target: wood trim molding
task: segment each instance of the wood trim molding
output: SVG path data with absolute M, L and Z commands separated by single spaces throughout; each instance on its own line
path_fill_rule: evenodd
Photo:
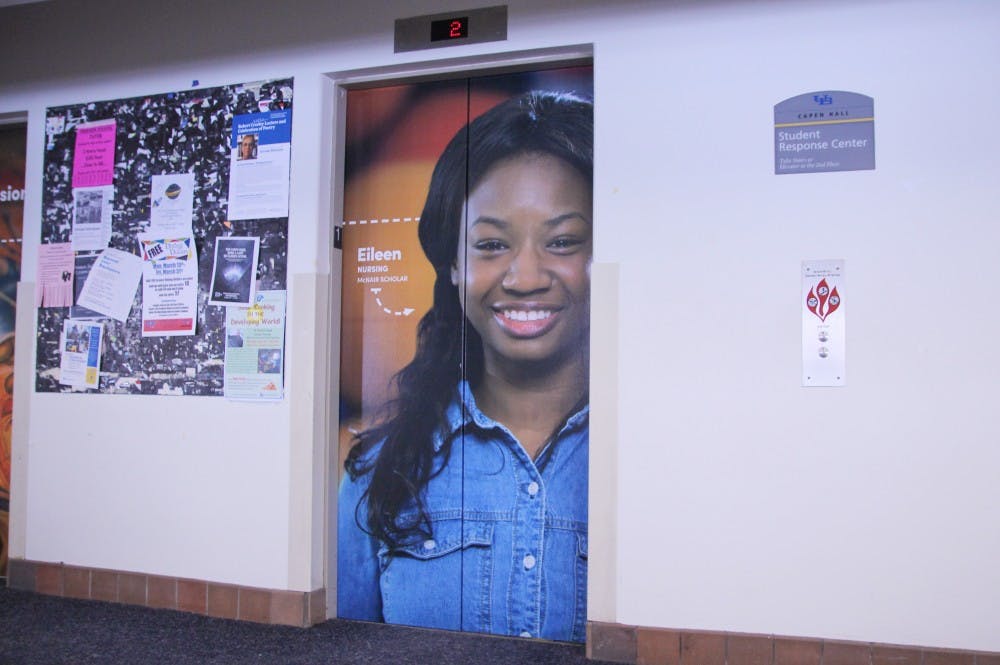
M 587 626 L 587 657 L 591 659 L 640 665 L 1000 665 L 1000 653 L 886 644 L 710 631 L 689 631 L 678 629 L 662 629 L 590 621 Z
M 63 597 L 113 602 L 189 612 L 214 617 L 272 624 L 307 627 L 326 620 L 325 589 L 321 588 L 308 592 L 265 589 L 198 580 L 16 559 L 9 561 L 8 584 L 10 588 Z

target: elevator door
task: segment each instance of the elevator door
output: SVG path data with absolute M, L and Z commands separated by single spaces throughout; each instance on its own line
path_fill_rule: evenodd
M 587 385 L 589 330 L 589 265 L 592 252 L 592 68 L 574 67 L 348 91 L 345 151 L 339 450 L 338 478 L 338 613 L 340 617 L 583 642 L 586 613 Z

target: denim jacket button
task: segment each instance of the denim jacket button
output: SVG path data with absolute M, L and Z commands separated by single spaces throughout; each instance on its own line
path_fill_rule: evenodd
M 534 556 L 529 554 L 524 557 L 523 562 L 524 567 L 526 570 L 530 570 L 536 566 L 536 560 Z
M 528 484 L 527 489 L 528 494 L 533 497 L 536 496 L 539 490 L 539 486 L 537 482 L 532 481 Z
M 436 543 L 433 539 L 429 539 L 425 541 L 424 540 L 423 546 L 425 550 L 432 550 L 436 547 Z

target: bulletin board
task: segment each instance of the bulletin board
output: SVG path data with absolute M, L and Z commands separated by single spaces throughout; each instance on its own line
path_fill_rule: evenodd
M 108 317 L 91 317 L 104 324 L 98 385 L 89 391 L 112 394 L 224 395 L 227 307 L 210 304 L 216 241 L 220 238 L 259 238 L 259 255 L 256 265 L 256 292 L 286 290 L 287 274 L 288 220 L 287 204 L 288 172 L 283 173 L 284 205 L 255 208 L 244 205 L 236 215 L 230 182 L 237 163 L 240 138 L 235 125 L 269 115 L 281 117 L 287 142 L 284 149 L 290 151 L 293 80 L 288 78 L 49 108 L 46 114 L 41 243 L 71 243 L 74 226 L 74 167 L 79 171 L 77 128 L 114 119 L 113 199 L 108 247 L 140 256 L 139 235 L 148 231 L 155 197 L 151 192 L 154 175 L 185 174 L 192 185 L 191 233 L 197 254 L 197 297 L 194 333 L 175 336 L 143 336 L 143 281 L 137 289 L 125 322 Z M 36 392 L 66 392 L 80 389 L 60 383 L 61 337 L 65 320 L 79 316 L 78 308 L 42 305 L 37 311 Z M 78 298 L 86 276 L 75 269 L 74 298 Z M 265 213 L 256 218 L 246 218 L 254 209 Z M 284 371 L 276 375 L 280 390 Z M 283 341 L 284 311 L 280 322 Z M 75 252 L 78 267 L 82 252 Z M 252 158 L 258 156 L 255 141 Z

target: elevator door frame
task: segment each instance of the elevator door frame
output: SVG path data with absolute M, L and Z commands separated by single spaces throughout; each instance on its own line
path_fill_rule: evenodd
M 346 96 L 348 90 L 373 88 L 430 81 L 480 77 L 562 67 L 594 65 L 593 44 L 578 45 L 404 64 L 388 67 L 354 70 L 328 74 L 324 94 L 325 113 L 334 127 L 334 146 L 330 185 L 331 223 L 336 228 L 342 224 L 344 207 Z M 327 422 L 325 462 L 324 572 L 327 618 L 337 618 L 337 510 L 339 425 L 341 300 L 342 278 L 342 252 L 332 240 L 337 231 L 334 227 L 331 234 L 330 250 L 329 315 L 327 326 L 329 332 L 327 385 Z

